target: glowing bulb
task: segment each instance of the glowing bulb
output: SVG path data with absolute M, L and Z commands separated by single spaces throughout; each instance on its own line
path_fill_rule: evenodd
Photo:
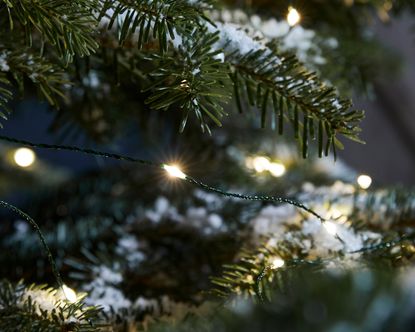
M 288 13 L 286 18 L 288 23 L 291 27 L 294 26 L 300 22 L 301 17 L 298 11 L 294 8 L 290 6 L 288 10 Z
M 18 148 L 14 153 L 14 160 L 17 165 L 21 167 L 27 167 L 31 166 L 34 162 L 36 158 L 34 151 L 28 148 Z
M 74 303 L 77 301 L 77 296 L 74 290 L 70 288 L 63 284 L 62 289 L 65 297 L 69 302 Z
M 285 262 L 280 258 L 276 258 L 274 259 L 273 260 L 271 265 L 271 269 L 277 269 L 283 266 L 284 266 Z
M 368 189 L 370 186 L 372 182 L 372 180 L 370 176 L 366 175 L 361 175 L 357 178 L 357 182 L 360 187 L 360 188 L 364 189 Z
M 279 177 L 285 174 L 286 169 L 284 165 L 280 163 L 274 162 L 269 165 L 268 169 L 271 174 L 276 177 Z
M 329 234 L 334 235 L 337 233 L 337 228 L 335 224 L 329 221 L 325 221 L 323 224 L 324 227 Z
M 176 177 L 181 179 L 185 179 L 186 178 L 186 174 L 183 173 L 178 166 L 172 165 L 168 165 L 164 164 L 163 167 L 171 177 Z
M 270 162 L 268 158 L 260 156 L 258 157 L 254 157 L 252 162 L 253 164 L 254 169 L 258 172 L 262 172 L 269 169 Z

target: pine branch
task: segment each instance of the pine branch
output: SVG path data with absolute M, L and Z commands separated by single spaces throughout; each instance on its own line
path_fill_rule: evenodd
M 33 50 L 29 48 L 21 49 L 0 49 L 1 54 L 0 81 L 3 84 L 0 87 L 0 117 L 7 119 L 5 112 L 8 112 L 7 102 L 12 99 L 13 93 L 12 87 L 17 86 L 22 94 L 24 90 L 25 82 L 28 81 L 38 88 L 41 95 L 53 106 L 58 107 L 59 99 L 65 99 L 64 84 L 70 84 L 61 68 L 51 63 L 45 58 L 34 54 Z
M 8 13 L 9 23 L 10 30 L 14 32 L 16 28 L 24 29 L 27 45 L 32 46 L 35 39 L 38 39 L 34 32 L 40 33 L 40 41 L 52 44 L 67 65 L 71 61 L 76 53 L 81 56 L 89 55 L 97 49 L 98 45 L 94 37 L 96 21 L 92 15 L 92 11 L 96 8 L 96 0 L 76 0 L 72 1 L 54 0 L 25 1 L 9 0 L 2 0 L 3 6 L 0 3 L 0 9 L 5 7 Z
M 351 101 L 339 97 L 335 89 L 324 84 L 315 73 L 309 71 L 294 57 L 280 52 L 275 45 L 251 37 L 235 25 L 211 23 L 203 12 L 211 5 L 211 1 L 200 1 L 195 4 L 186 0 L 130 1 L 103 0 L 98 2 L 87 0 L 87 6 L 79 9 L 81 2 L 65 6 L 62 1 L 50 2 L 36 2 L 37 6 L 21 2 L 15 5 L 9 0 L 7 2 L 11 23 L 14 14 L 22 25 L 33 24 L 48 41 L 57 47 L 58 53 L 65 56 L 67 61 L 71 61 L 74 54 L 89 55 L 98 45 L 82 48 L 87 42 L 95 28 L 90 14 L 93 8 L 99 9 L 98 20 L 102 25 L 107 22 L 112 35 L 116 31 L 121 47 L 134 38 L 141 49 L 150 42 L 158 41 L 158 47 L 149 46 L 153 54 L 146 58 L 151 61 L 151 68 L 158 68 L 151 72 L 152 82 L 147 91 L 151 93 L 146 103 L 153 109 L 160 110 L 176 108 L 184 113 L 180 131 L 184 130 L 189 114 L 196 114 L 203 131 L 211 132 L 205 119 L 208 118 L 219 126 L 224 115 L 223 106 L 231 96 L 229 89 L 233 82 L 234 95 L 241 112 L 246 98 L 253 107 L 261 110 L 261 126 L 265 127 L 270 108 L 275 112 L 280 133 L 284 133 L 284 121 L 292 124 L 294 135 L 302 148 L 303 156 L 307 157 L 310 141 L 317 141 L 319 155 L 328 155 L 331 149 L 336 156 L 336 147 L 342 148 L 338 135 L 358 141 L 358 124 L 364 113 L 350 109 Z M 41 91 L 52 104 L 57 105 L 52 95 L 60 93 L 51 85 L 40 84 Z M 72 24 L 63 25 L 62 16 L 54 17 L 65 8 L 73 16 L 64 17 Z M 39 15 L 45 14 L 53 2 L 55 7 L 47 21 L 41 20 Z M 31 7 L 33 12 L 40 11 L 35 18 L 26 13 Z M 78 29 L 86 34 L 75 38 Z M 132 72 L 142 72 L 138 65 Z M 89 29 L 81 28 L 87 21 Z M 169 42 L 175 48 L 168 51 Z M 139 77 L 139 81 L 146 81 L 147 77 Z
M 6 74 L 2 72 L 0 72 L 0 118 L 7 120 L 7 116 L 9 112 L 8 106 L 8 102 L 12 99 L 13 96 L 12 85 L 8 78 Z M 0 128 L 4 127 L 3 126 L 1 122 L 0 123 Z
M 268 287 L 270 282 L 275 278 L 275 275 L 278 271 L 283 270 L 306 266 L 314 266 L 321 269 L 320 260 L 311 260 L 307 259 L 307 253 L 304 253 L 298 241 L 282 241 L 274 246 L 263 245 L 253 251 L 247 250 L 243 251 L 241 256 L 236 263 L 224 265 L 224 270 L 222 276 L 210 278 L 214 286 L 211 292 L 217 296 L 227 298 L 229 295 L 236 294 L 245 296 L 262 297 L 263 289 Z M 284 267 L 280 269 L 272 268 L 273 262 L 276 258 L 286 261 Z
M 185 0 L 159 0 L 153 1 L 147 0 L 141 1 L 121 0 L 100 0 L 101 9 L 98 19 L 102 24 L 107 21 L 107 28 L 111 29 L 115 26 L 121 46 L 131 38 L 136 39 L 137 47 L 141 48 L 152 39 L 158 40 L 159 44 L 159 48 L 162 52 L 167 50 L 169 40 L 174 40 L 177 36 L 176 31 L 181 31 L 184 26 L 195 25 L 200 25 L 200 20 L 209 20 L 204 14 L 203 10 L 212 6 L 213 1 L 207 0 L 201 1 L 196 5 L 191 5 L 189 1 Z
M 88 332 L 99 331 L 103 325 L 95 324 L 100 310 L 95 307 L 86 307 L 81 301 L 82 297 L 77 301 L 73 303 L 66 301 L 62 291 L 51 288 L 44 285 L 31 285 L 27 287 L 21 283 L 14 285 L 5 279 L 0 282 L 0 327 L 1 331 L 28 331 L 51 332 L 71 331 Z
M 210 132 L 209 127 L 205 120 L 205 116 L 211 119 L 216 125 L 221 126 L 220 119 L 226 114 L 221 105 L 230 99 L 228 72 L 228 66 L 216 58 L 219 51 L 212 50 L 212 46 L 218 39 L 217 34 L 207 34 L 205 29 L 201 32 L 193 33 L 190 38 L 184 38 L 182 46 L 177 54 L 169 56 L 154 55 L 149 59 L 153 62 L 158 61 L 158 68 L 149 75 L 155 80 L 147 90 L 153 91 L 146 102 L 153 110 L 166 110 L 175 105 L 180 110 L 184 112 L 180 130 L 184 130 L 188 118 L 191 113 L 195 114 L 200 123 L 202 130 Z
M 360 129 L 356 126 L 363 116 L 362 111 L 350 110 L 351 104 L 349 100 L 339 98 L 334 88 L 327 86 L 319 80 L 316 74 L 307 70 L 295 57 L 285 54 L 279 57 L 275 54 L 275 50 L 262 49 L 242 55 L 237 51 L 227 57 L 232 64 L 234 72 L 232 76 L 237 104 L 242 113 L 243 95 L 246 93 L 249 104 L 261 109 L 261 126 L 265 127 L 267 114 L 271 104 L 278 121 L 278 130 L 281 135 L 284 131 L 284 121 L 291 122 L 294 132 L 294 137 L 301 143 L 304 159 L 307 155 L 310 139 L 317 140 L 319 156 L 323 154 L 328 155 L 331 148 L 336 154 L 336 146 L 342 149 L 342 144 L 336 139 L 336 134 L 341 134 L 350 139 L 360 142 L 358 135 Z M 298 113 L 302 113 L 302 122 Z

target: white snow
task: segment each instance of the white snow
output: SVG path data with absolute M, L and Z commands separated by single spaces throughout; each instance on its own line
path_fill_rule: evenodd
M 99 305 L 103 307 L 104 311 L 114 310 L 116 312 L 123 308 L 127 308 L 131 306 L 131 301 L 125 297 L 121 290 L 115 287 L 122 282 L 122 276 L 119 272 L 115 271 L 116 267 L 112 268 L 104 265 L 101 265 L 94 268 L 95 279 L 88 284 L 84 285 L 84 289 L 89 292 L 85 300 L 86 305 Z
M 171 206 L 169 200 L 162 196 L 156 199 L 155 205 L 153 210 L 148 210 L 145 212 L 145 216 L 151 221 L 156 223 L 160 222 L 163 218 L 168 218 L 174 221 L 180 221 L 182 217 L 178 214 L 177 209 L 173 206 Z
M 108 312 L 112 309 L 116 312 L 124 308 L 129 308 L 131 305 L 131 301 L 126 298 L 122 292 L 118 289 L 112 286 L 103 286 L 91 284 L 91 288 L 87 298 L 84 300 L 87 305 L 101 306 L 104 311 Z
M 260 50 L 266 50 L 267 48 L 260 42 L 251 38 L 240 26 L 231 23 L 227 23 L 215 22 L 216 27 L 210 24 L 207 24 L 208 31 L 211 33 L 219 32 L 220 39 L 215 43 L 213 47 L 217 50 L 222 49 L 229 53 L 236 51 L 243 55 Z
M 116 251 L 119 255 L 123 256 L 128 261 L 130 268 L 134 268 L 138 266 L 141 262 L 145 260 L 146 256 L 144 253 L 139 250 L 139 243 L 134 235 L 125 235 L 119 239 L 117 244 Z
M 8 56 L 7 52 L 2 52 L 0 55 L 0 71 L 7 72 L 11 69 L 10 68 L 7 61 L 7 56 Z

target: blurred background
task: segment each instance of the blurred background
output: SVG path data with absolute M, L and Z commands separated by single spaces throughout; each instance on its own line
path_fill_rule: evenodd
M 413 15 L 403 14 L 398 17 L 392 18 L 388 24 L 377 22 L 375 31 L 378 37 L 386 46 L 398 52 L 402 56 L 395 59 L 403 65 L 400 73 L 391 77 L 386 77 L 375 83 L 374 87 L 377 97 L 371 100 L 360 96 L 355 96 L 354 100 L 356 107 L 366 110 L 366 117 L 363 121 L 362 126 L 363 131 L 361 137 L 368 143 L 363 146 L 347 142 L 345 150 L 341 153 L 341 157 L 351 166 L 358 170 L 372 174 L 375 179 L 386 185 L 402 184 L 407 185 L 415 185 L 415 40 Z

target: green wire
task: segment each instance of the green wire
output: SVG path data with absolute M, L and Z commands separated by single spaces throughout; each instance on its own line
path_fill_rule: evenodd
M 21 210 L 14 206 L 4 201 L 0 200 L 0 205 L 12 211 L 20 216 L 30 223 L 33 227 L 37 233 L 41 243 L 47 255 L 50 265 L 51 263 L 52 272 L 60 288 L 63 288 L 63 284 L 62 279 L 58 270 L 54 259 L 50 249 L 46 242 L 46 240 L 43 235 L 37 223 L 27 214 Z
M 164 169 L 167 164 L 161 163 L 157 163 L 152 161 L 130 157 L 113 153 L 104 152 L 91 149 L 82 148 L 74 146 L 60 145 L 56 145 L 41 143 L 35 143 L 6 136 L 0 135 L 0 140 L 36 148 L 40 148 L 58 150 L 65 150 L 84 153 L 86 154 L 93 155 L 124 161 L 133 162 L 152 167 L 160 168 Z M 326 220 L 314 211 L 303 204 L 292 199 L 282 197 L 258 195 L 250 195 L 228 192 L 218 188 L 212 187 L 190 176 L 186 175 L 183 179 L 187 182 L 209 191 L 228 197 L 252 201 L 263 201 L 279 203 L 286 203 L 297 207 L 317 217 L 322 222 Z

